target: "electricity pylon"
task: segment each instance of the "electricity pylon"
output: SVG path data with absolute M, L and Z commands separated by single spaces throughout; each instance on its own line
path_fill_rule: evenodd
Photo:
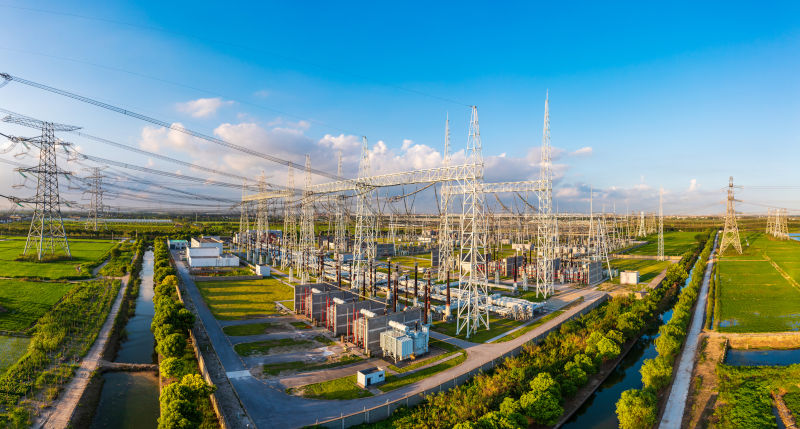
M 334 252 L 337 257 L 346 252 L 347 245 L 346 238 L 347 217 L 345 203 L 345 195 L 342 193 L 337 193 L 335 200 L 336 202 L 335 211 Z M 343 173 L 342 162 L 342 152 L 338 151 L 338 162 L 337 175 L 341 177 Z
M 306 176 L 302 199 L 300 250 L 306 266 L 302 273 L 302 283 L 307 283 L 309 271 L 316 273 L 317 265 L 314 260 L 315 254 L 314 215 L 314 211 L 311 188 L 311 165 L 310 156 L 306 154 Z
M 777 211 L 777 209 L 768 208 L 767 211 L 767 218 L 766 231 L 765 231 L 767 235 L 775 235 L 775 227 L 774 214 L 773 210 Z
M 257 201 L 256 222 L 256 241 L 260 250 L 262 246 L 261 242 L 265 247 L 269 247 L 269 205 L 268 207 L 269 201 L 266 199 L 261 199 Z M 259 192 L 266 193 L 267 189 L 266 175 L 262 172 L 258 180 L 258 186 Z M 259 264 L 261 261 L 261 255 L 259 255 Z
M 638 231 L 636 236 L 639 237 L 644 237 L 647 235 L 645 225 L 645 216 L 643 211 L 641 211 L 640 214 L 640 218 Z
M 357 182 L 357 205 L 354 249 L 353 247 L 354 273 L 351 273 L 351 285 L 366 294 L 366 287 L 365 281 L 367 277 L 366 268 L 369 262 L 376 258 L 376 245 L 375 241 L 376 227 L 376 219 L 372 204 L 375 194 L 375 188 L 365 182 L 370 175 L 369 151 L 367 139 L 363 136 L 361 155 L 359 166 L 359 176 Z
M 468 173 L 461 183 L 463 194 L 460 224 L 459 279 L 461 291 L 458 300 L 456 336 L 464 331 L 467 339 L 482 326 L 489 330 L 489 318 L 487 302 L 487 286 L 485 253 L 486 247 L 486 217 L 483 213 L 484 205 L 484 196 L 481 184 L 483 180 L 484 165 L 478 118 L 477 107 L 472 106 L 469 134 L 466 152 L 466 168 Z M 469 269 L 464 268 L 464 263 L 468 263 Z
M 294 198 L 287 195 L 284 199 L 284 228 L 282 234 L 282 239 L 283 253 L 281 257 L 281 266 L 284 270 L 291 264 L 295 265 L 295 270 L 299 261 L 295 256 L 294 252 L 296 248 L 296 210 Z M 287 174 L 287 190 L 291 191 L 294 190 L 294 170 L 289 166 Z
M 103 167 L 92 167 L 88 169 L 93 173 L 85 178 L 91 182 L 91 189 L 87 192 L 91 194 L 90 201 L 89 214 L 85 225 L 85 229 L 92 229 L 93 231 L 97 231 L 99 227 L 105 227 L 103 219 L 104 215 L 103 208 L 103 197 L 102 180 L 105 176 L 99 174 Z
M 726 214 L 723 234 L 720 246 L 720 254 L 724 253 L 728 246 L 732 245 L 740 255 L 742 252 L 741 245 L 737 223 L 734 202 L 735 202 L 734 193 L 733 177 L 730 175 L 727 196 Z
M 452 268 L 453 260 L 453 252 L 452 227 L 449 212 L 449 208 L 451 201 L 450 185 L 446 183 L 441 187 L 440 207 L 441 206 L 439 231 L 438 236 L 439 242 L 438 281 L 446 281 L 448 271 Z M 445 136 L 443 159 L 443 167 L 449 166 L 450 158 L 449 148 L 450 144 L 449 115 L 446 119 Z
M 245 252 L 245 260 L 248 256 L 247 253 L 249 253 L 250 246 L 249 241 L 249 232 L 250 228 L 249 223 L 249 217 L 248 208 L 249 202 L 242 201 L 240 208 L 240 221 L 238 243 L 238 252 Z M 242 189 L 243 198 L 246 194 L 246 184 L 243 180 Z
M 35 199 L 24 201 L 36 204 L 25 246 L 23 255 L 27 254 L 30 249 L 37 249 L 37 259 L 41 260 L 43 255 L 56 253 L 57 248 L 63 250 L 67 257 L 71 257 L 69 243 L 64 229 L 60 206 L 61 201 L 59 193 L 58 174 L 68 174 L 57 166 L 56 146 L 61 146 L 65 148 L 71 144 L 56 139 L 54 131 L 74 131 L 80 127 L 45 122 L 21 116 L 6 116 L 2 121 L 21 125 L 41 129 L 41 137 L 22 139 L 27 143 L 31 143 L 40 149 L 38 166 L 17 169 L 20 173 L 27 172 L 37 176 L 37 190 Z
M 539 219 L 537 233 L 537 252 L 536 291 L 537 297 L 541 295 L 547 297 L 554 293 L 554 268 L 553 264 L 556 244 L 556 225 L 557 219 L 553 216 L 552 205 L 552 168 L 551 159 L 552 155 L 549 114 L 549 93 L 546 97 L 543 125 L 540 178 L 543 190 L 539 194 Z
M 787 220 L 788 214 L 788 210 L 784 208 L 779 210 L 779 216 L 776 220 L 776 227 L 775 225 L 776 232 L 776 236 L 782 239 L 789 239 L 788 230 Z
M 659 208 L 658 231 L 658 261 L 665 261 L 664 248 L 663 223 L 663 188 L 660 188 L 659 197 Z

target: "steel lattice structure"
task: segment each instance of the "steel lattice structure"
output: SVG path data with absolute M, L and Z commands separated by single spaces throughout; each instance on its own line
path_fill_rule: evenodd
M 720 246 L 720 254 L 724 253 L 728 246 L 733 246 L 740 255 L 742 251 L 737 222 L 736 221 L 735 205 L 734 190 L 733 179 L 732 175 L 729 179 L 729 184 L 727 193 L 726 214 L 723 234 Z
M 284 269 L 293 264 L 296 271 L 299 267 L 299 259 L 295 258 L 294 251 L 297 246 L 296 235 L 296 210 L 293 195 L 284 195 L 284 227 L 282 235 L 282 243 L 283 251 L 281 257 L 281 265 Z M 294 170 L 290 167 L 287 173 L 287 189 L 294 189 Z
M 446 184 L 441 187 L 440 205 L 441 207 L 438 235 L 439 244 L 438 281 L 445 281 L 448 273 L 453 267 L 453 245 L 452 228 L 449 207 L 451 204 L 451 197 L 450 186 Z M 449 115 L 446 120 L 445 135 L 445 141 L 443 157 L 443 166 L 447 167 L 450 163 L 450 140 Z M 450 309 L 446 309 L 448 315 Z
M 348 221 L 347 216 L 345 202 L 345 196 L 342 192 L 335 195 L 335 210 L 334 243 L 334 251 L 337 256 L 345 253 L 347 250 L 346 236 L 347 230 L 346 231 Z M 343 171 L 342 164 L 342 152 L 339 150 L 338 157 L 337 175 L 342 176 Z
M 364 295 L 367 291 L 365 283 L 367 275 L 366 270 L 367 264 L 373 262 L 376 257 L 376 218 L 374 210 L 371 204 L 375 196 L 375 188 L 369 185 L 370 171 L 369 149 L 367 139 L 363 136 L 359 168 L 357 194 L 357 206 L 353 257 L 355 265 L 352 275 L 351 284 L 355 289 L 361 290 Z
M 250 242 L 249 237 L 250 233 L 249 218 L 248 208 L 249 202 L 243 201 L 240 207 L 240 224 L 238 240 L 238 248 L 239 252 L 243 252 L 247 255 L 250 249 Z M 242 188 L 242 194 L 245 195 L 246 191 L 246 185 L 243 181 Z
M 543 192 L 539 193 L 539 217 L 537 236 L 537 258 L 536 289 L 537 297 L 541 295 L 547 297 L 554 293 L 554 269 L 553 262 L 556 243 L 556 221 L 552 209 L 552 157 L 549 112 L 549 93 L 545 101 L 541 157 L 541 179 Z
M 659 195 L 659 208 L 658 231 L 658 261 L 665 261 L 664 248 L 663 223 L 663 188 L 660 188 Z
M 91 182 L 91 189 L 88 191 L 91 196 L 88 218 L 84 228 L 91 229 L 96 232 L 99 227 L 104 227 L 104 214 L 102 181 L 105 176 L 100 174 L 102 167 L 93 167 L 88 169 L 93 173 L 85 178 Z
M 256 242 L 259 250 L 264 246 L 269 247 L 269 232 L 270 228 L 269 223 L 269 199 L 262 199 L 257 202 L 256 211 L 256 223 L 255 227 L 256 231 Z M 263 170 L 258 180 L 258 187 L 260 192 L 267 192 L 267 187 L 266 176 Z M 263 262 L 260 259 L 263 255 L 259 252 L 259 263 Z
M 483 214 L 484 198 L 480 184 L 483 178 L 484 165 L 477 110 L 474 105 L 472 109 L 466 155 L 467 176 L 459 182 L 463 192 L 460 224 L 459 281 L 462 292 L 458 297 L 457 306 L 456 335 L 460 335 L 463 331 L 467 339 L 483 325 L 489 330 L 489 317 L 486 303 L 487 295 L 486 261 L 484 252 L 486 245 L 486 218 Z
M 305 185 L 302 199 L 300 250 L 306 269 L 302 270 L 302 283 L 308 283 L 308 271 L 315 272 L 317 265 L 314 260 L 315 254 L 314 215 L 314 209 L 311 190 L 311 165 L 310 156 L 306 154 L 306 170 Z

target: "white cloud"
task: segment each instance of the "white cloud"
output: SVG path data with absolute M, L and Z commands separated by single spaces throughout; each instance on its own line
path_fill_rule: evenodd
M 570 153 L 571 156 L 589 156 L 593 154 L 593 149 L 591 146 L 587 146 L 576 150 Z
M 258 90 L 260 91 L 256 91 L 253 95 L 260 98 L 265 98 L 271 95 L 271 92 L 267 90 Z
M 188 148 L 192 139 L 189 135 L 177 130 L 185 127 L 180 123 L 173 123 L 171 128 L 168 129 L 163 127 L 158 128 L 154 127 L 146 126 L 142 129 L 139 145 L 142 149 L 153 152 L 157 152 L 165 148 L 180 149 L 184 149 Z
M 183 103 L 178 103 L 176 106 L 180 112 L 187 113 L 196 118 L 205 118 L 214 115 L 221 107 L 234 104 L 232 101 L 225 101 L 218 97 L 214 98 L 200 98 L 195 100 L 191 100 Z
M 688 187 L 688 192 L 692 192 L 697 191 L 700 185 L 697 182 L 697 180 L 693 178 L 692 180 L 691 178 L 689 189 Z

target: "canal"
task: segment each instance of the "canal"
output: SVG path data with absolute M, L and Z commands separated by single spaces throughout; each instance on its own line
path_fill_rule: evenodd
M 149 372 L 110 372 L 103 374 L 104 381 L 100 399 L 91 425 L 91 429 L 110 428 L 137 429 L 156 429 L 159 412 L 159 396 L 157 375 Z M 130 363 L 154 363 L 154 346 L 155 342 L 150 326 L 154 313 L 153 295 L 154 291 L 153 278 L 154 255 L 152 251 L 147 251 L 143 257 L 140 288 L 136 303 L 135 315 L 129 319 L 125 329 L 128 335 L 120 346 L 115 362 Z
M 672 315 L 671 309 L 662 313 L 656 322 L 649 324 L 644 333 L 635 343 L 628 353 L 620 362 L 610 375 L 562 427 L 566 429 L 583 429 L 587 428 L 600 429 L 615 429 L 619 427 L 619 422 L 616 415 L 616 403 L 620 398 L 623 391 L 631 389 L 642 389 L 642 384 L 640 370 L 645 359 L 651 359 L 656 357 L 655 340 L 658 336 L 658 328 L 669 321 Z M 683 287 L 689 284 L 694 273 L 693 267 Z

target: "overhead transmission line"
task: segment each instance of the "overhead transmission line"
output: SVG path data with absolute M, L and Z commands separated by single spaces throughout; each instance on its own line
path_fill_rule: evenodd
M 87 97 L 39 83 L 28 80 L 6 73 L 0 73 L 0 77 L 8 81 L 18 82 L 26 85 L 70 98 L 127 116 L 131 117 L 192 136 L 218 145 L 232 149 L 301 171 L 306 171 L 335 180 L 344 180 L 341 177 L 315 168 L 306 169 L 305 165 L 260 152 L 231 142 L 170 123 Z

